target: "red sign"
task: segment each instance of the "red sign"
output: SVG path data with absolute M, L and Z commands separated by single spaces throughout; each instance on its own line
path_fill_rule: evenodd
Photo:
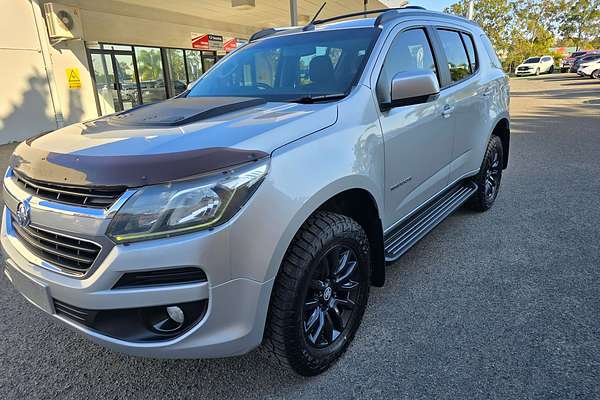
M 191 38 L 192 48 L 196 49 L 205 50 L 214 50 L 214 51 L 223 49 L 223 37 L 218 35 L 208 34 L 200 34 L 192 33 Z
M 237 39 L 235 38 L 231 38 L 224 42 L 223 47 L 224 51 L 226 52 L 230 52 L 236 49 L 237 47 Z

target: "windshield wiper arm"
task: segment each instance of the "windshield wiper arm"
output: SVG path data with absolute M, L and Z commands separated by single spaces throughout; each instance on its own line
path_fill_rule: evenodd
M 335 93 L 337 94 L 317 95 L 313 96 L 309 95 L 300 97 L 294 99 L 286 100 L 288 102 L 308 104 L 319 102 L 335 100 L 340 99 L 346 97 L 346 93 Z

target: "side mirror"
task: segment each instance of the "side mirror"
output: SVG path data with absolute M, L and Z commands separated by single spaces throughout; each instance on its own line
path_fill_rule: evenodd
M 383 110 L 390 109 L 396 107 L 422 103 L 426 102 L 433 96 L 437 95 L 440 90 L 438 81 L 436 75 L 430 71 L 411 71 L 397 73 L 393 78 L 391 82 L 390 103 L 383 103 L 381 106 Z

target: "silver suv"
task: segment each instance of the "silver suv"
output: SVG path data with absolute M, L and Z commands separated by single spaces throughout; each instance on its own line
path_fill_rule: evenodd
M 393 262 L 464 202 L 483 212 L 493 205 L 509 153 L 508 83 L 489 40 L 476 24 L 456 16 L 411 8 L 379 11 L 375 18 L 350 19 L 346 16 L 316 21 L 304 27 L 265 30 L 254 34 L 248 44 L 224 59 L 177 98 L 73 125 L 27 141 L 17 146 L 4 179 L 4 209 L 1 238 L 9 280 L 31 303 L 100 344 L 134 355 L 175 358 L 223 357 L 243 354 L 262 344 L 261 349 L 302 375 L 315 375 L 327 369 L 346 349 L 356 333 L 367 304 L 370 286 L 383 286 L 386 264 Z

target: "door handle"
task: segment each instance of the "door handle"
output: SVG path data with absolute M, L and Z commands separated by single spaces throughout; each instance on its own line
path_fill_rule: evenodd
M 454 106 L 446 105 L 445 105 L 442 112 L 442 117 L 445 118 L 449 118 L 453 112 L 455 108 Z

